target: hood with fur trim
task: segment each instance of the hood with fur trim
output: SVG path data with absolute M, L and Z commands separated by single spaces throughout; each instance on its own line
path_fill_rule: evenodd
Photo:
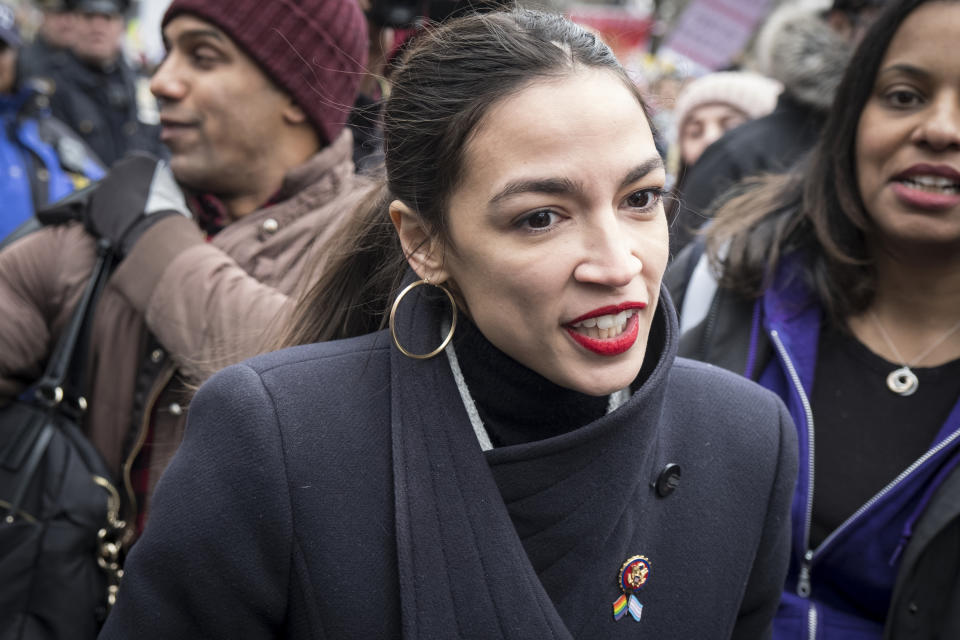
M 788 2 L 770 14 L 758 36 L 755 47 L 755 55 L 761 72 L 783 83 L 785 92 L 800 102 L 822 111 L 828 111 L 853 49 L 850 44 L 831 29 L 824 17 L 824 7 L 809 3 L 798 3 Z

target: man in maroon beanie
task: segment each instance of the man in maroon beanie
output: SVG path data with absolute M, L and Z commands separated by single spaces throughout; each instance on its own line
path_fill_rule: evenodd
M 119 262 L 97 304 L 89 342 L 86 431 L 114 474 L 132 540 L 144 523 L 154 485 L 180 443 L 189 393 L 213 368 L 254 353 L 338 225 L 369 189 L 368 183 L 354 174 L 351 133 L 343 127 L 363 72 L 367 48 L 367 26 L 356 0 L 174 0 L 162 21 L 167 54 L 150 85 L 159 102 L 162 138 L 170 154 L 169 162 L 140 154 L 119 161 L 103 181 L 62 205 L 56 213 L 79 220 L 45 227 L 0 251 L 0 407 L 41 374 L 46 360 L 95 265 L 97 238 L 108 240 Z

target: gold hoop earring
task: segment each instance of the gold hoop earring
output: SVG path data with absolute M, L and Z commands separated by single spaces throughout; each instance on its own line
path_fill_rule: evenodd
M 399 293 L 392 306 L 389 317 L 389 327 L 394 344 L 402 354 L 411 358 L 421 360 L 429 359 L 441 353 L 453 338 L 457 321 L 457 306 L 453 296 L 449 290 L 441 284 L 434 284 L 425 279 L 421 279 L 410 284 Z M 446 295 L 451 305 L 452 311 L 452 319 L 449 331 L 439 347 L 426 354 L 416 354 L 409 351 L 402 346 L 398 340 L 395 328 L 395 317 L 397 309 L 402 299 L 413 289 L 424 284 L 434 286 L 442 290 Z

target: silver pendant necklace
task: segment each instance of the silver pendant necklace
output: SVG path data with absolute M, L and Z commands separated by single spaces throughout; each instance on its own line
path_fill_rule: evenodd
M 870 313 L 888 347 L 902 365 L 887 375 L 886 384 L 891 391 L 902 396 L 909 396 L 915 393 L 919 385 L 918 378 L 911 368 L 922 361 L 960 328 L 960 321 L 956 324 L 920 354 L 915 357 L 912 362 L 908 362 L 903 358 L 887 333 L 879 318 L 871 308 Z

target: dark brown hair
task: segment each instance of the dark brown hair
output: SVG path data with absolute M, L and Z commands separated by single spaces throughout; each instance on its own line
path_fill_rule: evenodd
M 392 91 L 384 109 L 384 126 L 386 182 L 359 208 L 327 250 L 322 271 L 295 307 L 278 347 L 359 335 L 383 328 L 389 304 L 407 270 L 406 258 L 387 212 L 390 202 L 397 199 L 416 212 L 430 233 L 447 239 L 446 216 L 449 198 L 463 177 L 465 147 L 487 112 L 495 104 L 540 79 L 563 76 L 580 67 L 607 69 L 621 77 L 643 106 L 642 98 L 607 45 L 589 32 L 560 16 L 525 10 L 460 17 L 420 37 L 406 53 L 393 78 Z
M 806 268 L 803 276 L 833 322 L 842 328 L 846 318 L 866 309 L 875 294 L 877 276 L 866 240 L 875 228 L 859 193 L 855 152 L 857 130 L 861 114 L 874 89 L 877 73 L 890 43 L 903 21 L 920 6 L 934 0 L 907 0 L 891 3 L 870 27 L 852 57 L 839 86 L 819 141 L 806 160 L 788 175 L 769 176 L 745 182 L 727 195 L 717 209 L 715 220 L 706 233 L 707 249 L 722 285 L 749 297 L 760 297 L 785 255 L 803 251 Z

